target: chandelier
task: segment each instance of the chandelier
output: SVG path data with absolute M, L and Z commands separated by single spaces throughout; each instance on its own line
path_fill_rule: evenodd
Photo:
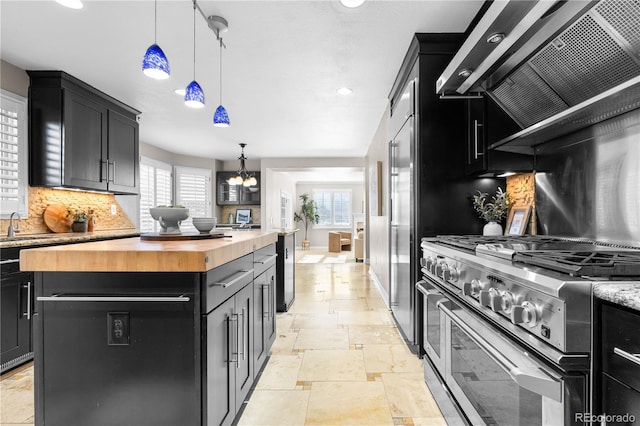
M 241 156 L 237 158 L 240 160 L 240 168 L 237 172 L 237 175 L 228 179 L 227 183 L 230 185 L 242 185 L 246 187 L 253 186 L 257 184 L 257 180 L 253 174 L 247 171 L 245 164 L 245 160 L 247 159 L 244 154 L 244 147 L 247 145 L 244 143 L 240 143 L 241 149 Z

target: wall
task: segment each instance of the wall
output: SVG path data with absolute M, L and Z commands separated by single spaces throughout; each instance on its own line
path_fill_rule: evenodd
M 269 169 L 266 169 L 263 181 L 268 182 L 266 189 L 263 185 L 262 194 L 264 197 L 262 203 L 264 213 L 263 215 L 265 222 L 267 228 L 281 228 L 281 192 L 283 191 L 290 194 L 292 201 L 292 212 L 295 212 L 296 202 L 296 184 L 286 174 Z M 293 221 L 293 213 L 288 219 L 288 221 L 294 229 L 300 226 Z
M 388 199 L 389 190 L 388 185 L 389 168 L 388 159 L 388 126 L 390 114 L 390 110 L 387 106 L 368 149 L 366 160 L 367 164 L 366 181 L 367 189 L 370 185 L 369 179 L 371 169 L 376 167 L 378 161 L 382 162 L 382 211 L 376 216 L 371 216 L 371 210 L 368 202 L 366 208 L 366 239 L 365 243 L 366 251 L 365 257 L 369 258 L 370 271 L 374 274 L 388 299 L 389 289 L 389 232 Z
M 293 204 L 293 212 L 299 211 L 301 204 L 300 195 L 307 192 L 312 198 L 314 189 L 351 190 L 352 194 L 352 214 L 363 213 L 365 201 L 365 184 L 353 184 L 323 183 L 297 183 Z M 328 249 L 328 231 L 335 230 L 340 230 L 353 232 L 353 224 L 345 228 L 335 227 L 320 227 L 317 225 L 310 225 L 308 229 L 308 234 L 307 238 L 310 242 L 311 248 Z M 302 222 L 295 225 L 300 228 L 299 241 L 304 240 L 304 228 Z
M 506 191 L 509 195 L 512 201 L 514 206 L 523 206 L 528 205 L 532 207 L 528 226 L 524 233 L 536 236 L 537 232 L 536 209 L 535 198 L 535 173 L 520 173 L 506 178 Z

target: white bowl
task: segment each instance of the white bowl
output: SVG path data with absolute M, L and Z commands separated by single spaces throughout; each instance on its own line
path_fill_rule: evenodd
M 217 223 L 217 217 L 195 217 L 191 219 L 194 226 L 199 232 L 204 233 L 210 232 L 214 228 Z
M 149 208 L 152 217 L 160 223 L 161 229 L 160 234 L 180 234 L 179 226 L 181 222 L 189 217 L 189 209 L 178 207 L 158 207 L 154 208 Z

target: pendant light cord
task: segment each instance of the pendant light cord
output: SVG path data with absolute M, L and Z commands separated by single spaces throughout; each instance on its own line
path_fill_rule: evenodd
M 220 77 L 219 75 L 220 81 L 220 86 L 219 84 L 220 90 L 220 103 L 218 104 L 222 105 L 222 53 L 223 45 L 222 38 L 220 38 Z
M 196 0 L 193 0 L 193 41 L 194 39 L 193 46 L 193 79 L 195 82 L 196 62 Z

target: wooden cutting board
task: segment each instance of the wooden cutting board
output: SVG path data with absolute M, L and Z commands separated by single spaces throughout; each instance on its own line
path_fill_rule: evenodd
M 57 233 L 69 232 L 73 220 L 72 216 L 67 216 L 68 211 L 66 206 L 59 204 L 52 204 L 46 208 L 43 214 L 43 218 L 45 223 L 50 230 Z

